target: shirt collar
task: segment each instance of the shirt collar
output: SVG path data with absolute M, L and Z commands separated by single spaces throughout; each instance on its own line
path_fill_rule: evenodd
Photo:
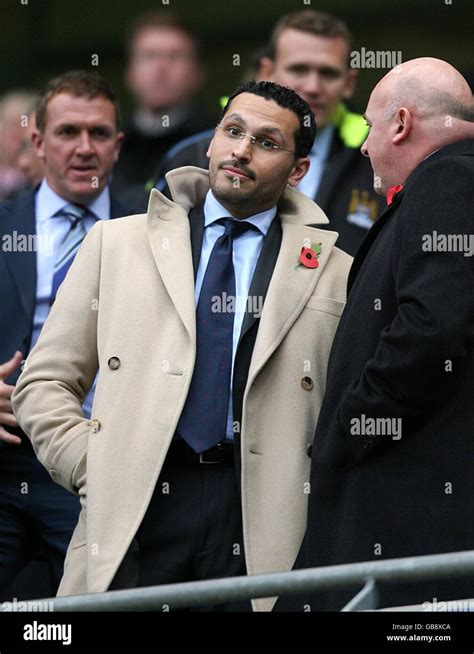
M 69 202 L 56 193 L 48 184 L 44 178 L 36 194 L 36 214 L 38 222 L 43 222 L 49 219 L 66 206 Z M 108 219 L 110 216 L 110 193 L 109 188 L 107 185 L 96 198 L 85 205 L 94 215 L 97 219 Z
M 209 190 L 206 196 L 204 207 L 205 227 L 226 216 L 232 217 L 230 213 L 215 197 L 211 190 Z M 245 221 L 253 224 L 266 236 L 269 228 L 277 212 L 277 207 L 275 206 L 265 211 L 252 215 L 245 219 Z

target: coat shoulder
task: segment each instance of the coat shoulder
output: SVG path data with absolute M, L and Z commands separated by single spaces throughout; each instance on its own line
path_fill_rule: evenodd
M 104 255 L 108 253 L 116 258 L 118 252 L 125 252 L 131 247 L 140 250 L 147 241 L 147 214 L 137 214 L 113 219 L 113 220 L 100 221 L 102 251 Z M 93 232 L 99 226 L 95 225 L 91 232 Z
M 112 219 L 114 220 L 101 221 L 104 235 L 111 236 L 117 236 L 126 233 L 131 233 L 145 229 L 147 221 L 147 214 L 134 214 Z

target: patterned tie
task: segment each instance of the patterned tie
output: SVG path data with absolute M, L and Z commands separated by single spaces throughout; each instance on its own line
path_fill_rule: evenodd
M 232 362 L 234 311 L 215 311 L 215 298 L 234 297 L 236 293 L 235 274 L 233 264 L 233 240 L 249 229 L 259 229 L 250 223 L 226 218 L 216 222 L 225 225 L 225 233 L 217 239 L 211 253 L 204 277 L 196 311 L 197 350 L 194 371 L 188 395 L 177 428 L 178 433 L 198 454 L 216 445 L 225 438 L 226 433 Z M 220 306 L 225 308 L 225 302 L 221 301 Z
M 69 204 L 52 216 L 54 217 L 62 217 L 66 216 L 71 222 L 70 228 L 59 248 L 54 268 L 54 273 L 50 304 L 53 304 L 59 287 L 63 281 L 72 263 L 82 241 L 87 233 L 84 222 L 84 217 L 92 215 L 87 208 L 73 204 Z

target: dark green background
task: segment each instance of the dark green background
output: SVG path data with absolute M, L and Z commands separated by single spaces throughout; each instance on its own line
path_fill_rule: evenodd
M 0 68 L 0 93 L 16 87 L 37 88 L 50 77 L 68 69 L 91 67 L 91 54 L 99 54 L 99 71 L 113 83 L 126 109 L 130 101 L 121 84 L 124 61 L 124 33 L 131 19 L 143 11 L 155 8 L 173 9 L 188 17 L 200 32 L 205 45 L 209 76 L 202 97 L 210 108 L 215 107 L 216 99 L 236 86 L 244 75 L 250 53 L 266 41 L 270 28 L 279 16 L 288 11 L 309 8 L 329 11 L 346 20 L 354 33 L 356 46 L 372 50 L 401 50 L 403 60 L 421 56 L 436 56 L 447 60 L 466 74 L 474 70 L 473 53 L 474 0 L 453 0 L 451 5 L 444 0 L 313 0 L 309 7 L 300 0 L 172 0 L 164 8 L 160 0 L 30 0 L 25 6 L 18 0 L 0 0 L 1 13 Z M 375 83 L 387 71 L 367 69 L 361 71 L 355 106 L 364 110 L 368 94 Z M 241 55 L 241 68 L 232 66 L 232 56 L 235 52 Z

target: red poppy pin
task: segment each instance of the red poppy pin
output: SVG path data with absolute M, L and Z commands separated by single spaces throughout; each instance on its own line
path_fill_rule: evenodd
M 307 247 L 303 246 L 300 253 L 298 261 L 299 261 L 299 265 L 297 266 L 302 265 L 306 267 L 316 269 L 319 265 L 318 257 L 322 250 L 322 246 L 320 242 L 319 244 L 311 244 L 311 247 Z

